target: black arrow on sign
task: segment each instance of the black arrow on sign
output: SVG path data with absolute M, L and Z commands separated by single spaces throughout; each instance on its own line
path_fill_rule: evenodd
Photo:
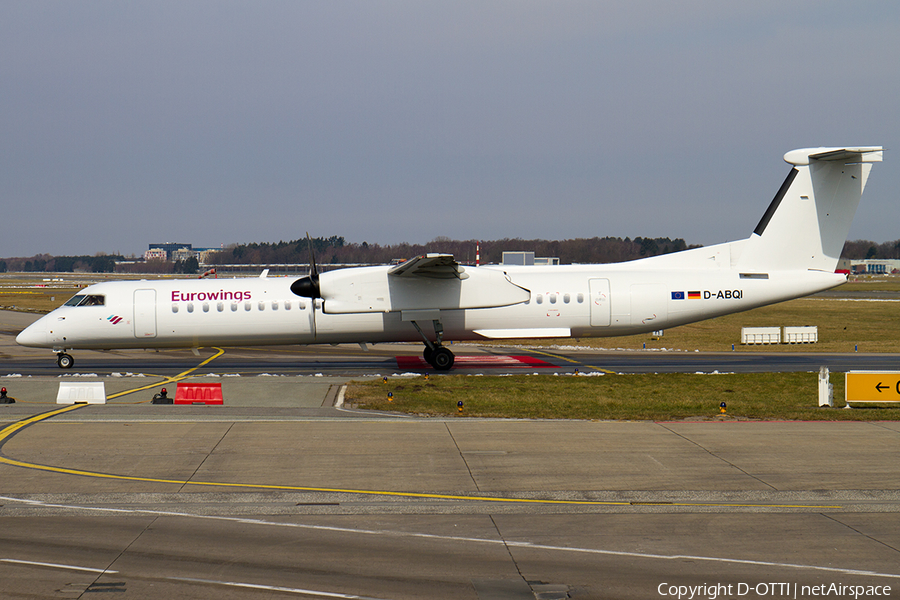
M 879 392 L 880 394 L 883 389 L 889 389 L 890 386 L 882 385 L 880 381 L 876 386 L 876 388 Z

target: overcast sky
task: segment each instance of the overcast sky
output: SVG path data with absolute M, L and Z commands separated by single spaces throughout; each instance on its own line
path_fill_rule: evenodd
M 176 241 L 203 246 L 339 235 L 354 243 L 427 242 L 439 236 L 465 239 L 669 236 L 706 244 L 748 237 L 790 169 L 781 156 L 793 148 L 845 145 L 885 145 L 885 163 L 875 165 L 849 237 L 883 241 L 900 239 L 900 2 L 683 0 L 454 2 L 122 1 L 0 2 L 0 257 L 49 254 L 142 253 L 151 242 Z

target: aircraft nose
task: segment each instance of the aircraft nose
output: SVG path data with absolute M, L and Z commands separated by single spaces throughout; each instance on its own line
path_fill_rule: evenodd
M 26 328 L 16 336 L 16 341 L 19 345 L 35 347 L 44 347 L 48 345 L 48 334 L 43 317 Z

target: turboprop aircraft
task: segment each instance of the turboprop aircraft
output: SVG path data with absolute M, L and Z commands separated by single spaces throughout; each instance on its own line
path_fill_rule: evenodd
M 396 265 L 357 267 L 319 273 L 312 258 L 310 275 L 296 279 L 276 278 L 209 279 L 105 282 L 85 288 L 63 305 L 29 326 L 16 337 L 20 345 L 54 349 L 60 368 L 71 368 L 74 361 L 68 352 L 75 349 L 176 348 L 241 345 L 425 342 L 424 358 L 437 370 L 450 370 L 455 360 L 445 341 L 466 340 L 621 336 L 659 330 L 813 294 L 843 284 L 845 276 L 834 272 L 873 163 L 882 161 L 882 147 L 794 149 L 783 157 L 792 168 L 756 228 L 747 239 L 621 263 L 559 266 L 462 266 L 449 254 L 426 254 Z

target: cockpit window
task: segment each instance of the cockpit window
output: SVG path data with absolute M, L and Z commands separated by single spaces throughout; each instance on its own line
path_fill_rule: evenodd
M 65 306 L 101 306 L 105 305 L 105 296 L 101 295 L 75 295 L 70 300 L 65 303 Z

